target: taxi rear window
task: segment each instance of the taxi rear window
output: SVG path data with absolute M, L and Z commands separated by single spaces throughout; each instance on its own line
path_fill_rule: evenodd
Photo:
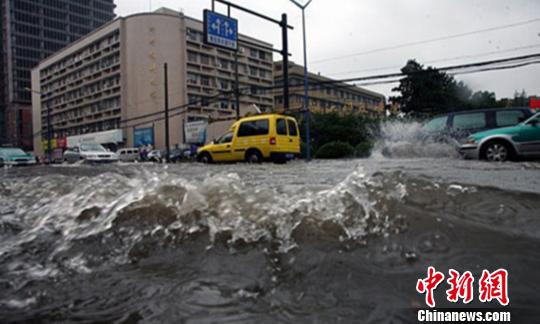
M 296 136 L 298 135 L 296 122 L 295 122 L 291 120 L 287 120 L 289 131 L 289 135 L 292 136 Z
M 276 131 L 278 135 L 287 135 L 287 126 L 286 121 L 287 120 L 279 118 L 281 119 L 277 119 L 276 126 Z

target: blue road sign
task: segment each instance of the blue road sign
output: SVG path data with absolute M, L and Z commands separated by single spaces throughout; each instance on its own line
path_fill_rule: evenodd
M 238 23 L 236 19 L 225 16 L 209 10 L 204 10 L 204 26 L 205 42 L 210 45 L 218 46 L 232 50 L 238 50 Z

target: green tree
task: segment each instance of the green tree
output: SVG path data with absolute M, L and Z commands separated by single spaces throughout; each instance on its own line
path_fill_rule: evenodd
M 401 70 L 406 76 L 400 80 L 399 86 L 391 90 L 401 92 L 400 96 L 391 97 L 390 100 L 399 104 L 403 112 L 419 115 L 428 115 L 469 108 L 467 101 L 471 95 L 471 90 L 462 82 L 456 82 L 452 76 L 431 67 L 426 68 L 414 60 L 409 60 Z
M 471 96 L 470 101 L 471 107 L 476 109 L 483 108 L 501 107 L 501 102 L 496 101 L 496 97 L 494 92 L 484 91 L 477 91 Z
M 528 106 L 529 102 L 529 99 L 525 90 L 523 89 L 521 92 L 515 91 L 514 96 L 514 98 L 512 102 L 512 106 L 517 107 L 524 107 Z

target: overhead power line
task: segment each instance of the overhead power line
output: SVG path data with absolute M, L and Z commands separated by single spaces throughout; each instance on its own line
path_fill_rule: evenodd
M 433 38 L 417 41 L 409 42 L 391 46 L 385 47 L 344 55 L 337 56 L 324 59 L 315 60 L 309 63 L 314 64 L 338 60 L 365 55 L 408 47 L 447 40 L 459 38 L 472 35 L 506 29 L 530 24 L 540 22 L 540 18 L 537 18 L 529 20 L 523 21 L 505 25 L 498 26 L 467 32 Z
M 422 61 L 422 63 L 427 64 L 435 63 L 452 61 L 471 58 L 478 58 L 498 54 L 514 52 L 528 49 L 539 48 L 540 44 L 532 44 L 530 45 L 517 47 L 475 54 L 471 54 L 459 56 Z M 402 66 L 393 65 L 393 66 L 378 67 L 359 70 L 349 71 L 351 70 L 334 73 L 330 73 L 330 75 L 338 76 L 341 75 L 347 75 L 365 72 L 373 72 L 384 71 L 394 69 L 400 69 Z
M 520 56 L 501 59 L 485 61 L 473 63 L 450 66 L 436 68 L 431 69 L 445 72 L 453 70 L 463 69 L 477 67 L 493 65 L 504 63 L 534 59 L 540 58 L 540 53 L 533 54 Z M 323 84 L 327 83 L 344 82 L 366 81 L 367 80 L 380 79 L 396 77 L 404 76 L 405 74 L 401 73 L 384 74 L 371 76 L 361 77 L 356 77 L 337 80 L 326 81 L 320 82 Z M 417 73 L 428 73 L 431 71 L 420 71 Z
M 535 60 L 537 61 L 532 61 L 520 63 L 509 65 L 490 67 L 481 68 L 472 70 L 456 72 L 449 72 L 448 75 L 459 75 L 484 72 L 504 70 L 518 68 L 530 65 L 540 64 L 540 60 Z M 396 83 L 401 81 L 402 77 L 401 77 L 390 80 L 379 81 L 365 82 L 353 83 L 354 86 L 367 86 L 376 85 L 389 84 Z M 427 71 L 422 71 L 425 72 Z

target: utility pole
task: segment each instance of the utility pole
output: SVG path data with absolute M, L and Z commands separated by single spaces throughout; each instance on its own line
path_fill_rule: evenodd
M 282 33 L 282 47 L 283 65 L 282 69 L 283 73 L 283 87 L 284 105 L 284 109 L 286 113 L 289 109 L 289 80 L 288 61 L 289 63 L 288 56 L 288 40 L 287 15 L 283 12 L 281 21 Z
M 304 55 L 304 117 L 305 121 L 306 141 L 306 160 L 307 162 L 311 161 L 311 154 L 310 123 L 311 115 L 310 117 L 309 98 L 308 94 L 309 84 L 308 74 L 307 57 L 306 33 L 305 20 L 305 10 L 312 0 L 309 0 L 306 4 L 302 6 L 295 0 L 290 0 L 302 10 L 303 39 Z
M 168 74 L 167 63 L 164 63 L 164 91 L 165 99 L 164 97 L 165 109 L 165 134 L 166 156 L 166 162 L 169 163 L 170 161 L 170 153 L 169 132 L 169 108 L 168 87 Z
M 236 119 L 239 120 L 240 118 L 240 99 L 239 82 L 239 78 L 238 55 L 238 51 L 239 50 L 235 51 L 235 90 L 234 88 L 235 96 L 236 115 Z

